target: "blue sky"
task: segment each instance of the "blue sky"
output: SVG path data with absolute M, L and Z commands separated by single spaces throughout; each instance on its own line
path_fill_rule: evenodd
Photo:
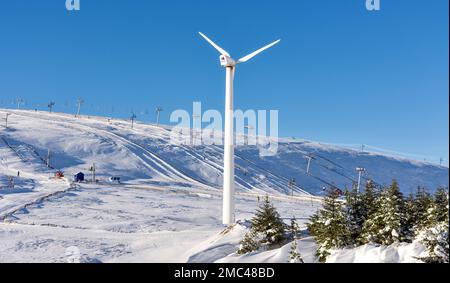
M 217 1 L 211 0 L 109 0 L 81 0 L 81 12 L 65 11 L 65 0 L 24 1 L 1 1 L 0 6 L 0 107 L 12 107 L 11 101 L 18 96 L 26 99 L 28 109 L 52 100 L 56 102 L 55 111 L 74 112 L 76 98 L 80 96 L 86 100 L 85 113 L 126 117 L 134 110 L 143 121 L 155 121 L 154 109 L 158 104 L 165 109 L 161 120 L 168 124 L 170 111 L 177 109 L 192 109 L 192 101 L 202 101 L 204 109 L 224 109 L 224 71 L 219 67 L 218 54 L 199 37 L 197 32 L 201 30 L 237 58 L 279 38 L 282 43 L 238 68 L 235 89 L 235 107 L 242 109 L 276 109 L 280 111 L 280 135 L 343 144 L 366 144 L 402 152 L 426 156 L 430 158 L 449 157 L 449 135 L 449 75 L 448 0 L 381 0 L 381 12 L 367 12 L 364 0 Z

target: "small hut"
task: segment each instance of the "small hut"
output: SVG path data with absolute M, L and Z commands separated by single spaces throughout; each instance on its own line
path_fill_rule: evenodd
M 85 180 L 85 176 L 84 173 L 80 172 L 76 174 L 75 173 L 73 180 L 75 182 L 83 182 Z

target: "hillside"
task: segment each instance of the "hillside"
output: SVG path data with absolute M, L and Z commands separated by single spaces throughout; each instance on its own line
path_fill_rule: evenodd
M 22 158 L 31 170 L 46 170 L 44 164 L 49 149 L 51 153 L 51 165 L 71 175 L 80 171 L 87 173 L 87 169 L 95 162 L 99 178 L 107 179 L 111 176 L 120 176 L 124 181 L 137 180 L 144 180 L 153 184 L 164 183 L 197 184 L 217 188 L 221 188 L 222 178 L 222 146 L 178 146 L 170 143 L 170 126 L 158 127 L 138 122 L 132 130 L 129 121 L 119 120 L 110 120 L 100 117 L 86 117 L 76 118 L 72 115 L 64 114 L 51 114 L 43 112 L 8 110 L 12 114 L 9 118 L 9 129 L 0 129 L 0 150 L 11 149 L 16 152 L 11 158 Z M 236 151 L 236 181 L 238 190 L 260 193 L 290 194 L 289 179 L 296 178 L 295 194 L 309 194 L 320 195 L 324 186 L 335 185 L 342 189 L 350 187 L 357 178 L 356 167 L 363 167 L 367 169 L 364 179 L 372 178 L 379 184 L 387 184 L 393 179 L 397 179 L 406 194 L 420 185 L 432 190 L 439 186 L 448 186 L 448 168 L 418 161 L 376 153 L 360 152 L 350 149 L 308 141 L 289 139 L 280 139 L 278 155 L 274 156 L 260 156 L 258 148 L 250 146 L 239 146 Z M 315 158 L 311 164 L 310 174 L 306 174 L 307 162 L 306 157 L 311 155 Z M 0 115 L 4 116 L 6 110 L 0 110 Z
M 65 114 L 12 110 L 9 119 L 9 127 L 0 129 L 0 262 L 249 262 L 286 262 L 288 246 L 271 251 L 239 257 L 234 254 L 246 229 L 245 222 L 251 218 L 262 195 L 268 193 L 286 223 L 295 215 L 304 230 L 306 221 L 321 207 L 321 199 L 313 194 L 321 194 L 323 185 L 334 183 L 342 188 L 351 184 L 356 166 L 365 166 L 372 177 L 379 183 L 389 182 L 391 178 L 397 178 L 405 191 L 421 184 L 430 188 L 448 184 L 448 168 L 372 153 L 361 153 L 351 150 L 312 142 L 281 139 L 279 155 L 263 158 L 255 147 L 239 147 L 236 153 L 237 169 L 236 219 L 240 222 L 231 229 L 224 230 L 221 220 L 222 199 L 221 182 L 222 150 L 220 146 L 195 147 L 174 145 L 169 142 L 170 128 L 138 123 L 132 130 L 129 122 L 96 117 L 75 117 Z M 307 262 L 315 262 L 315 245 L 313 240 L 305 234 L 298 249 Z M 80 171 L 86 173 L 86 178 L 91 179 L 90 167 L 96 163 L 97 183 L 71 183 L 71 176 Z M 356 257 L 347 250 L 334 255 L 334 261 L 364 261 L 365 257 Z M 311 174 L 306 174 L 306 154 L 316 157 L 311 166 Z M 290 178 L 296 178 L 297 184 L 293 198 L 287 185 Z M 53 178 L 56 169 L 64 171 L 66 178 Z M 108 180 L 112 176 L 121 176 L 121 184 L 113 183 Z M 402 261 L 412 261 L 416 253 L 409 253 Z M 374 261 L 385 260 L 381 255 L 368 258 Z M 50 169 L 45 165 L 50 150 Z M 414 245 L 406 250 L 418 250 Z

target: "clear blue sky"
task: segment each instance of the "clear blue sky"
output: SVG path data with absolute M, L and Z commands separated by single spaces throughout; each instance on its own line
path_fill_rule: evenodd
M 162 120 L 168 124 L 168 114 L 174 109 L 192 109 L 192 101 L 202 101 L 204 108 L 224 109 L 224 71 L 220 68 L 217 53 L 198 36 L 197 31 L 203 31 L 237 58 L 278 38 L 283 40 L 280 45 L 239 68 L 236 83 L 236 107 L 242 109 L 278 109 L 280 113 L 280 135 L 344 144 L 367 144 L 398 151 L 448 159 L 449 141 L 449 75 L 448 0 L 382 0 L 381 12 L 367 12 L 364 0 L 219 1 L 211 0 L 81 0 L 81 11 L 72 13 L 65 10 L 65 0 L 1 1 L 0 6 L 0 107 L 12 107 L 11 101 L 18 96 L 26 99 L 28 108 L 46 104 L 50 100 L 56 101 L 55 111 L 73 112 L 78 95 L 86 100 L 85 113 L 128 117 L 133 109 L 143 121 L 155 121 L 154 107 L 161 104 L 165 110 Z

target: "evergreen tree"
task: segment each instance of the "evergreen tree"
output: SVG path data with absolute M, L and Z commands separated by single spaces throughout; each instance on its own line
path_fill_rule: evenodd
M 298 248 L 298 244 L 296 239 L 292 242 L 291 247 L 291 249 L 289 255 L 289 263 L 304 263 L 304 262 L 300 254 L 297 250 Z
M 435 212 L 436 222 L 441 222 L 448 221 L 449 211 L 449 192 L 448 188 L 447 188 L 442 187 L 438 188 L 434 196 L 434 198 L 433 202 L 435 206 L 436 211 Z
M 300 228 L 297 222 L 295 217 L 294 216 L 291 220 L 290 226 L 289 227 L 289 231 L 291 239 L 296 239 L 298 238 L 298 234 L 300 230 Z
M 364 235 L 368 232 L 366 231 L 371 225 L 380 226 L 376 223 L 372 223 L 373 221 L 366 222 L 370 219 L 374 220 L 372 216 L 379 211 L 379 208 L 381 191 L 372 180 L 368 180 L 365 187 L 365 190 L 361 197 L 362 199 L 363 206 L 365 210 L 365 218 L 361 228 L 360 234 L 357 240 L 357 244 L 365 244 L 369 242 Z
M 422 234 L 421 241 L 424 244 L 428 251 L 428 256 L 424 258 L 421 258 L 422 261 L 428 263 L 449 263 L 449 222 L 443 222 L 431 228 L 429 228 Z
M 252 230 L 258 233 L 262 234 L 261 244 L 269 246 L 279 244 L 285 240 L 285 225 L 276 209 L 270 201 L 268 196 L 266 196 L 263 202 L 259 206 L 259 207 L 251 221 L 252 225 Z
M 350 230 L 350 237 L 353 244 L 358 244 L 363 225 L 366 219 L 367 219 L 368 209 L 365 205 L 363 195 L 359 194 L 355 186 L 351 191 L 346 191 L 345 198 L 346 198 L 345 207 L 345 211 L 349 232 Z
M 368 218 L 363 227 L 363 231 L 361 235 L 363 242 L 373 242 L 386 245 L 389 245 L 393 243 L 408 240 L 407 236 L 410 235 L 408 231 L 404 199 L 397 182 L 394 180 L 391 186 L 384 190 L 378 198 L 375 204 L 377 208 Z
M 311 217 L 308 227 L 310 234 L 314 237 L 317 244 L 318 245 L 317 256 L 321 262 L 325 262 L 327 257 L 330 253 L 330 249 L 346 247 L 351 241 L 351 237 L 347 222 L 343 208 L 343 202 L 338 199 L 340 195 L 334 187 L 328 190 L 323 202 L 323 208 L 318 213 Z
M 257 233 L 251 229 L 248 233 L 246 233 L 243 240 L 241 241 L 240 246 L 237 252 L 237 254 L 244 254 L 256 251 L 260 249 L 260 243 L 257 238 Z
M 376 202 L 380 194 L 380 191 L 372 180 L 368 180 L 366 184 L 364 193 L 362 195 L 362 199 L 364 206 L 367 210 L 367 214 L 370 214 L 377 210 Z
M 366 185 L 365 191 L 362 197 L 364 205 L 367 211 L 367 215 L 365 221 L 362 226 L 360 235 L 358 239 L 358 244 L 366 244 L 370 242 L 378 242 L 378 240 L 375 236 L 375 231 L 379 231 L 383 226 L 383 220 L 380 216 L 380 210 L 381 198 L 382 190 L 376 187 L 373 181 L 369 180 Z
M 448 190 L 443 188 L 439 188 L 435 195 L 432 203 L 427 212 L 427 219 L 424 226 L 426 227 L 419 237 L 421 241 L 427 248 L 429 254 L 427 258 L 422 258 L 423 261 L 429 263 L 449 263 L 449 197 Z
M 405 199 L 405 226 L 407 227 L 408 235 L 409 238 L 413 238 L 416 234 L 416 232 L 414 229 L 417 223 L 416 216 L 416 201 L 415 197 L 413 193 L 410 193 Z
M 412 217 L 414 218 L 413 229 L 416 232 L 421 230 L 426 227 L 429 227 L 430 223 L 428 223 L 428 211 L 431 207 L 433 200 L 431 196 L 425 188 L 419 187 L 417 191 L 415 196 L 413 213 Z
M 321 218 L 321 214 L 320 211 L 313 215 L 309 218 L 309 222 L 307 224 L 307 229 L 310 235 L 316 238 L 317 236 L 325 234 L 324 233 L 324 227 L 323 222 Z
M 297 243 L 298 238 L 299 226 L 295 218 L 295 216 L 292 220 L 291 218 L 291 223 L 289 229 L 291 238 L 293 241 L 291 245 L 291 249 L 289 255 L 289 262 L 292 263 L 304 263 L 304 262 L 299 252 L 297 251 L 298 247 L 298 241 Z

